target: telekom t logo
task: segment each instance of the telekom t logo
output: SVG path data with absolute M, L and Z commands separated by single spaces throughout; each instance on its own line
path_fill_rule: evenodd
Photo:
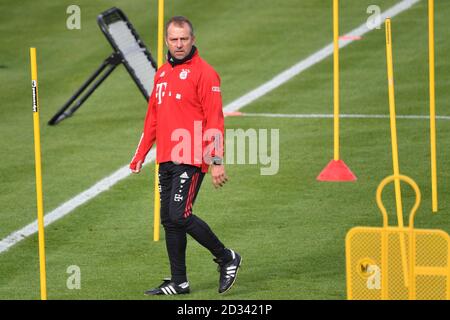
M 158 105 L 162 103 L 162 97 L 164 97 L 166 88 L 167 86 L 167 82 L 162 82 L 164 83 L 158 83 L 156 89 L 157 90 L 156 94 L 156 98 L 158 98 Z

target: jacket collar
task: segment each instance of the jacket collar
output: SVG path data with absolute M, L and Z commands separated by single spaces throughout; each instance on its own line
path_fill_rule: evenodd
M 171 51 L 168 51 L 167 56 L 167 60 L 172 66 L 173 67 L 184 63 L 190 60 L 195 56 L 198 55 L 198 51 L 196 47 L 194 46 L 193 46 L 190 53 L 184 58 L 182 59 L 178 59 L 172 56 L 170 52 Z

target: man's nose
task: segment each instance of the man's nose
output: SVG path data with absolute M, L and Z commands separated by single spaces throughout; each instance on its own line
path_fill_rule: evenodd
M 181 39 L 178 39 L 177 42 L 177 47 L 180 48 L 183 46 Z

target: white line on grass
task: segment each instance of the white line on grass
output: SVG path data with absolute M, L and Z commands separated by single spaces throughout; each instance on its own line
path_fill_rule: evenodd
M 258 117 L 281 118 L 296 118 L 309 119 L 332 118 L 335 116 L 332 114 L 288 114 L 266 113 L 242 113 L 238 115 L 253 117 Z M 340 118 L 361 119 L 388 119 L 391 117 L 386 114 L 340 114 Z M 396 119 L 418 119 L 423 120 L 430 119 L 430 116 L 424 115 L 396 115 Z M 436 120 L 450 120 L 450 116 L 436 116 Z
M 119 169 L 115 172 L 99 181 L 91 187 L 61 205 L 49 213 L 44 216 L 44 225 L 47 226 L 66 215 L 72 211 L 113 186 L 130 175 L 130 170 L 128 165 Z M 21 229 L 14 232 L 0 241 L 0 253 L 1 253 L 7 250 L 11 247 L 27 237 L 37 232 L 38 229 L 37 220 L 34 221 Z M 152 162 L 155 158 L 156 150 L 151 150 L 147 156 L 145 161 Z
M 282 72 L 269 81 L 230 103 L 224 108 L 224 112 L 230 112 L 235 111 L 247 105 L 283 84 L 310 67 L 320 62 L 325 59 L 333 53 L 333 42 L 325 47 L 288 69 Z M 46 226 L 68 214 L 76 208 L 102 193 L 131 174 L 127 164 L 126 165 L 107 177 L 101 180 L 90 188 L 64 203 L 46 215 L 44 221 Z M 0 241 L 0 253 L 4 252 L 25 238 L 37 232 L 37 220 L 14 232 Z M 393 17 L 408 9 L 421 0 L 403 0 L 386 11 L 381 15 L 380 24 L 388 17 Z M 361 36 L 370 31 L 365 23 L 346 34 L 353 36 Z M 340 41 L 340 49 L 355 41 L 353 37 Z M 147 164 L 155 159 L 155 149 L 149 154 L 146 160 Z
M 230 112 L 235 111 L 263 96 L 291 79 L 300 73 L 321 61 L 325 59 L 333 54 L 333 43 L 330 44 L 286 70 L 282 72 L 272 79 L 241 97 L 230 103 L 224 110 L 226 112 Z M 381 14 L 379 22 L 374 28 L 378 27 L 387 18 L 391 18 L 408 9 L 421 0 L 405 0 L 400 2 Z M 355 41 L 355 37 L 360 37 L 372 30 L 367 27 L 366 22 L 344 36 L 344 39 L 339 41 L 339 47 L 342 48 Z

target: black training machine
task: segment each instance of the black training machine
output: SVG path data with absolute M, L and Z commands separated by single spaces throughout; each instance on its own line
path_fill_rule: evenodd
M 98 15 L 97 20 L 98 24 L 114 50 L 114 51 L 75 93 L 49 121 L 48 125 L 55 125 L 68 117 L 73 115 L 96 89 L 112 72 L 118 65 L 123 64 L 147 101 L 150 97 L 153 86 L 153 79 L 157 69 L 156 63 L 148 50 L 134 28 L 125 15 L 120 9 L 114 7 Z M 81 94 L 90 86 L 90 87 L 84 95 Z

